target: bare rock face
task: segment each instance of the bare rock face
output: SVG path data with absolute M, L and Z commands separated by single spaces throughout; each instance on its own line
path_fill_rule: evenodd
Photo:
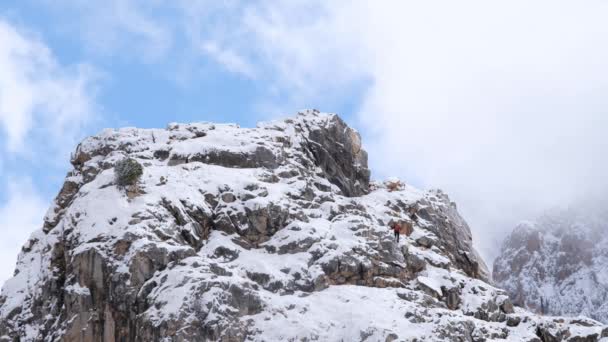
M 500 256 L 495 260 L 493 277 L 497 284 L 508 291 L 515 304 L 539 313 L 550 315 L 587 316 L 600 321 L 608 322 L 608 279 L 605 275 L 608 268 L 608 250 L 605 229 L 608 225 L 608 217 L 605 213 L 605 209 L 600 209 L 589 206 L 583 206 L 577 209 L 552 211 L 534 222 L 521 223 L 503 243 Z
M 285 340 L 450 341 L 498 339 L 526 340 L 579 337 L 594 341 L 608 332 L 596 322 L 584 320 L 549 321 L 513 307 L 505 292 L 488 284 L 488 271 L 472 246 L 471 231 L 446 194 L 438 190 L 421 191 L 401 183 L 397 188 L 370 182 L 366 156 L 359 135 L 335 115 L 308 110 L 291 119 L 260 124 L 254 128 L 215 124 L 170 124 L 167 129 L 145 130 L 131 128 L 105 131 L 80 143 L 72 158 L 74 167 L 47 215 L 43 228 L 32 235 L 20 254 L 14 277 L 4 285 L 0 298 L 0 341 L 274 341 Z M 128 156 L 144 166 L 140 183 L 128 191 L 114 184 L 114 164 Z M 387 224 L 394 220 L 408 227 L 398 244 Z
M 330 125 L 320 126 L 310 126 L 304 121 L 302 129 L 305 133 L 305 147 L 311 152 L 314 157 L 315 162 L 323 171 L 324 177 L 340 188 L 345 196 L 359 196 L 368 193 L 370 172 L 367 163 L 367 153 L 363 149 L 360 135 L 349 127 L 346 124 L 339 116 L 332 116 Z

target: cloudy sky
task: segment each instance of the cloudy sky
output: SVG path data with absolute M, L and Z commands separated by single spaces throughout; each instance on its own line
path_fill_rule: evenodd
M 451 195 L 473 228 L 475 243 L 489 262 L 494 256 L 498 241 L 517 222 L 555 205 L 565 205 L 592 192 L 600 193 L 608 187 L 608 137 L 608 2 L 598 0 L 580 1 L 345 1 L 117 0 L 95 1 L 73 0 L 10 0 L 0 3 L 0 232 L 1 282 L 11 274 L 20 246 L 40 223 L 68 168 L 69 154 L 79 139 L 105 128 L 122 126 L 161 127 L 172 121 L 228 121 L 251 127 L 256 121 L 288 115 L 303 107 L 338 113 L 363 133 L 375 178 L 397 176 L 421 188 L 441 187 Z

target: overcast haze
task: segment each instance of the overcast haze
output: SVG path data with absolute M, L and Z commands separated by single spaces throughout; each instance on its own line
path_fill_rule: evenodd
M 169 121 L 235 121 L 247 126 L 258 120 L 284 116 L 304 107 L 337 112 L 362 132 L 375 178 L 395 176 L 422 188 L 439 187 L 448 192 L 472 227 L 475 243 L 489 263 L 494 256 L 498 242 L 516 223 L 555 205 L 565 205 L 591 193 L 600 195 L 607 189 L 608 67 L 608 3 L 601 1 L 515 1 L 503 2 L 471 1 L 380 1 L 266 1 L 172 1 L 114 1 L 100 2 L 27 0 L 4 3 L 0 6 L 0 171 L 0 230 L 4 236 L 1 255 L 8 262 L 0 271 L 0 279 L 6 279 L 14 267 L 15 254 L 32 230 L 41 225 L 42 214 L 61 185 L 70 151 L 79 139 L 106 126 L 162 127 Z

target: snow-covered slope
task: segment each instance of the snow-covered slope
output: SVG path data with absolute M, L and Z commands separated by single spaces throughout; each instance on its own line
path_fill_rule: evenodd
M 504 242 L 500 255 L 494 263 L 494 280 L 509 292 L 515 303 L 540 313 L 571 316 L 584 315 L 608 323 L 608 238 L 606 234 L 608 227 L 608 211 L 606 207 L 591 201 L 573 209 L 565 210 L 554 210 L 533 222 L 526 222 L 519 225 Z
M 336 115 L 307 111 L 285 121 L 264 123 L 253 129 L 214 124 L 170 124 L 167 129 L 147 130 L 131 128 L 106 131 L 79 144 L 72 160 L 74 166 L 46 218 L 43 228 L 32 235 L 19 257 L 16 273 L 5 285 L 0 296 L 0 341 L 312 341 L 479 341 L 501 339 L 516 341 L 546 341 L 563 340 L 596 341 L 608 334 L 608 328 L 588 319 L 542 318 L 512 306 L 504 291 L 487 284 L 488 271 L 472 246 L 471 231 L 445 193 L 439 190 L 423 191 L 392 181 L 388 185 L 369 181 L 368 161 L 359 136 Z M 123 190 L 114 184 L 114 164 L 128 156 L 137 160 L 145 167 L 137 189 Z M 395 243 L 387 223 L 400 220 L 410 235 Z

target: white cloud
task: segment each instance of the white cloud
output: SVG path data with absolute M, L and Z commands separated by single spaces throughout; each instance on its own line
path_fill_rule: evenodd
M 94 93 L 93 84 L 95 73 L 92 68 L 86 65 L 79 65 L 72 67 L 63 67 L 57 62 L 52 53 L 41 41 L 0 19 L 0 127 L 4 134 L 0 136 L 3 145 L 2 149 L 6 158 L 6 153 L 31 154 L 37 150 L 34 145 L 25 143 L 34 135 L 41 139 L 39 147 L 47 151 L 50 147 L 63 148 L 67 141 L 71 143 L 82 127 L 93 119 L 94 103 Z
M 209 41 L 202 44 L 201 48 L 203 52 L 215 60 L 219 64 L 224 66 L 228 71 L 241 74 L 251 79 L 255 78 L 255 71 L 253 66 L 246 60 L 231 50 L 222 48 L 215 42 Z
M 471 223 L 485 256 L 492 257 L 496 247 L 492 242 L 516 222 L 550 206 L 567 203 L 595 188 L 607 189 L 608 159 L 602 149 L 608 141 L 604 133 L 608 127 L 608 102 L 603 99 L 608 85 L 608 27 L 604 19 L 608 9 L 603 3 L 527 2 L 514 1 L 502 4 L 475 2 L 445 3 L 440 11 L 429 5 L 406 5 L 399 9 L 367 8 L 371 20 L 364 25 L 370 28 L 364 49 L 368 51 L 383 51 L 383 55 L 371 54 L 374 83 L 359 114 L 366 126 L 371 128 L 374 165 L 384 172 L 396 169 L 429 185 L 445 187 L 457 199 Z M 393 145 L 403 158 L 389 158 L 381 152 Z
M 195 51 L 201 51 L 218 65 L 228 71 L 245 76 L 264 86 L 262 95 L 254 110 L 257 116 L 265 117 L 282 114 L 295 108 L 314 107 L 317 102 L 328 103 L 328 93 L 337 98 L 350 92 L 352 83 L 359 82 L 365 74 L 361 68 L 363 61 L 357 49 L 358 35 L 345 34 L 347 29 L 354 27 L 348 20 L 358 20 L 355 16 L 337 17 L 333 7 L 325 7 L 325 1 L 254 1 L 248 2 L 230 1 L 220 2 L 198 1 L 180 1 L 177 7 L 187 40 Z M 348 5 L 339 11 L 349 12 Z
M 513 1 L 501 3 L 481 1 L 442 1 L 430 2 L 396 1 L 379 3 L 342 1 L 326 2 L 268 2 L 248 7 L 240 28 L 243 33 L 232 41 L 223 39 L 226 48 L 241 56 L 247 56 L 268 74 L 279 89 L 287 89 L 290 96 L 309 101 L 331 96 L 354 80 L 370 78 L 371 82 L 358 114 L 377 175 L 400 174 L 421 185 L 443 187 L 452 194 L 470 223 L 486 257 L 491 257 L 496 249 L 493 242 L 516 222 L 550 206 L 573 201 L 589 192 L 608 188 L 608 155 L 604 152 L 608 146 L 608 102 L 605 95 L 608 88 L 608 6 L 605 2 Z
M 8 185 L 7 200 L 0 205 L 0 233 L 2 237 L 0 244 L 0 257 L 3 261 L 0 267 L 0 285 L 12 276 L 15 267 L 18 254 L 22 246 L 34 230 L 40 229 L 47 206 L 46 201 L 34 188 L 30 180 L 26 179 L 8 179 Z

